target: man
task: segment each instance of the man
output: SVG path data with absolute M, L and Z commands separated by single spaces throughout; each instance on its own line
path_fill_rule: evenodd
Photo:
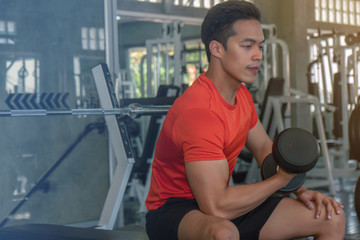
M 272 143 L 257 117 L 251 96 L 244 83 L 252 84 L 260 67 L 264 37 L 260 22 L 260 11 L 251 3 L 243 1 L 228 1 L 217 5 L 210 9 L 203 22 L 201 36 L 206 48 L 209 64 L 208 71 L 202 74 L 177 100 L 169 111 L 159 136 L 152 168 L 151 185 L 146 204 L 148 210 L 146 228 L 150 239 L 178 239 L 182 240 L 219 239 L 290 239 L 298 237 L 313 236 L 317 239 L 343 239 L 345 232 L 345 216 L 340 203 L 322 193 L 308 190 L 303 186 L 295 192 L 297 199 L 271 196 L 287 184 L 295 176 L 280 169 L 273 177 L 258 183 L 243 185 L 229 186 L 229 181 L 236 162 L 236 158 L 245 144 L 260 165 L 265 157 L 272 151 Z

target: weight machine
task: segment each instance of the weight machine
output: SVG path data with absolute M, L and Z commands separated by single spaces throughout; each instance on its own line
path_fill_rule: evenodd
M 156 96 L 156 92 L 158 88 L 162 83 L 161 68 L 163 64 L 164 70 L 164 75 L 163 84 L 170 85 L 181 86 L 181 40 L 181 25 L 179 21 L 175 21 L 171 24 L 163 24 L 163 39 L 152 39 L 146 41 L 146 47 L 147 53 L 146 58 L 147 68 L 146 83 L 146 87 L 147 97 L 152 97 Z M 170 73 L 170 69 L 174 70 L 171 77 Z M 170 56 L 169 52 L 173 52 L 173 56 Z M 142 87 L 145 86 L 142 79 Z
M 291 126 L 290 121 L 285 116 L 289 115 L 291 104 L 304 104 L 308 105 L 311 112 L 311 116 L 314 120 L 322 154 L 321 159 L 322 166 L 315 168 L 308 173 L 308 177 L 317 177 L 321 176 L 324 180 L 317 179 L 313 181 L 307 181 L 306 184 L 309 187 L 315 187 L 328 186 L 330 193 L 335 196 L 334 175 L 340 175 L 349 170 L 334 173 L 335 169 L 334 161 L 329 153 L 327 134 L 326 128 L 324 125 L 324 112 L 333 112 L 337 109 L 329 103 L 330 96 L 324 95 L 307 94 L 295 89 L 290 88 L 289 53 L 286 44 L 273 35 L 270 27 L 269 39 L 264 46 L 264 52 L 263 73 L 258 77 L 261 79 L 258 84 L 262 84 L 267 87 L 274 88 L 270 83 L 268 79 L 273 82 L 275 77 L 280 77 L 276 71 L 278 67 L 276 63 L 278 58 L 276 47 L 280 46 L 283 60 L 282 67 L 283 67 L 282 76 L 284 83 L 282 86 L 275 86 L 275 88 L 282 88 L 283 91 L 277 90 L 270 90 L 270 95 L 267 95 L 269 89 L 266 89 L 261 108 L 261 112 L 259 113 L 259 117 L 268 133 L 271 139 L 279 132 Z M 245 181 L 247 183 L 251 183 L 259 180 L 257 163 L 253 160 Z M 325 62 L 324 55 L 329 55 L 334 51 L 326 47 L 331 44 L 326 43 L 321 55 L 309 65 L 309 69 L 313 69 L 314 66 L 320 62 Z M 339 59 L 345 59 L 339 50 Z M 321 84 L 327 86 L 326 80 Z M 324 72 L 322 77 L 325 78 Z M 310 87 L 314 87 L 310 83 Z M 346 90 L 341 89 L 342 92 Z M 325 69 L 324 64 L 322 67 Z
M 349 155 L 349 121 L 350 113 L 358 102 L 358 97 L 360 93 L 359 79 L 360 59 L 360 41 L 354 39 L 352 34 L 346 36 L 341 33 L 333 33 L 329 34 L 318 34 L 318 36 L 309 36 L 308 40 L 310 48 L 316 53 L 308 68 L 308 81 L 309 93 L 319 98 L 321 104 L 328 106 L 332 106 L 332 111 L 327 108 L 322 108 L 321 112 L 326 120 L 327 125 L 326 130 L 328 143 L 332 143 L 333 147 L 329 150 L 332 159 L 334 176 L 339 177 L 347 177 L 358 176 L 359 174 L 353 172 L 349 165 L 350 156 Z M 334 160 L 339 160 L 337 164 L 334 164 Z

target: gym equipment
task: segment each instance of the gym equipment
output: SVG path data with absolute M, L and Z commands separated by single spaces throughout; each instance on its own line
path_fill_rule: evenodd
M 121 204 L 126 188 L 128 184 L 135 160 L 135 158 L 130 145 L 130 140 L 127 134 L 127 130 L 125 127 L 120 115 L 105 115 L 105 118 L 108 129 L 111 146 L 111 153 L 115 153 L 114 154 L 112 159 L 110 155 L 110 170 L 111 184 L 98 224 L 100 229 L 113 229 Z M 101 104 L 105 108 L 120 108 L 120 105 L 117 100 L 110 72 L 106 64 L 100 64 L 92 69 Z M 170 106 L 163 107 L 158 106 L 151 109 L 150 112 L 135 108 L 127 116 L 134 117 L 139 114 L 152 113 L 159 113 L 158 109 L 162 107 L 161 115 L 165 115 Z
M 127 107 L 121 107 L 116 97 L 112 79 L 110 72 L 106 64 L 100 64 L 92 69 L 102 108 L 84 109 L 66 109 L 54 110 L 50 109 L 16 110 L 0 110 L 0 117 L 33 117 L 70 115 L 74 116 L 89 115 L 104 115 L 108 130 L 110 143 L 116 162 L 110 162 L 110 173 L 111 183 L 98 224 L 98 228 L 107 229 L 113 229 L 119 210 L 125 190 L 128 184 L 129 178 L 135 161 L 124 121 L 127 117 L 134 118 L 145 115 L 158 116 L 166 115 L 171 105 L 144 106 L 138 103 L 129 104 Z M 38 185 L 41 185 L 54 170 L 63 160 L 61 157 L 52 168 L 41 177 Z M 27 200 L 23 199 L 0 224 L 0 226 L 4 226 L 9 220 L 9 216 L 17 211 Z M 25 196 L 30 197 L 39 187 L 33 187 Z
M 317 141 L 313 135 L 307 131 L 303 129 L 299 128 L 290 128 L 283 131 L 274 139 L 273 148 L 273 152 L 274 156 L 280 167 L 288 171 L 295 173 L 302 173 L 307 171 L 313 168 L 318 160 L 319 154 L 319 147 Z
M 360 142 L 360 104 L 358 104 L 351 113 L 349 121 L 349 131 L 348 129 L 349 136 L 350 154 L 350 158 L 355 159 L 357 162 L 357 169 L 359 168 L 360 158 L 360 148 L 359 150 Z M 359 177 L 356 183 L 354 194 L 354 203 L 357 216 L 360 221 L 360 177 Z
M 280 189 L 281 192 L 291 192 L 296 190 L 304 184 L 306 176 L 306 172 L 313 168 L 316 164 L 320 155 L 319 146 L 316 139 L 312 134 L 305 130 L 300 128 L 289 128 L 284 130 L 276 136 L 273 142 L 273 152 L 266 157 L 261 167 L 261 176 L 263 180 L 268 178 L 276 174 L 278 166 L 288 172 L 298 174 L 290 181 L 288 185 Z
M 351 114 L 349 122 L 349 128 L 348 132 L 349 132 L 350 153 L 350 157 L 356 159 L 359 165 L 360 159 L 360 148 L 359 150 L 360 142 L 360 104 L 358 104 L 355 108 Z M 360 177 L 359 177 L 356 184 L 354 194 L 354 204 L 358 219 L 360 220 Z
M 328 105 L 324 105 L 319 102 L 319 99 L 311 95 L 306 94 L 294 89 L 289 88 L 285 91 L 292 95 L 278 97 L 274 96 L 270 96 L 265 107 L 264 117 L 262 122 L 265 129 L 266 129 L 270 126 L 270 131 L 269 129 L 268 135 L 272 138 L 274 137 L 276 132 L 284 130 L 286 126 L 292 126 L 290 125 L 285 125 L 286 123 L 281 111 L 281 107 L 282 107 L 284 103 L 289 104 L 305 103 L 313 106 L 315 111 L 313 112 L 318 132 L 320 145 L 321 149 L 321 154 L 323 158 L 324 162 L 324 168 L 320 169 L 314 169 L 311 173 L 312 175 L 315 170 L 318 170 L 316 176 L 326 178 L 322 180 L 318 179 L 315 181 L 307 182 L 307 187 L 310 188 L 326 186 L 330 186 L 329 187 L 330 194 L 335 195 L 335 187 L 333 173 L 333 166 L 330 157 L 327 144 L 321 111 L 320 109 L 323 108 L 332 110 L 333 107 Z M 273 119 L 272 123 L 273 124 L 269 125 L 271 113 L 273 110 Z
M 350 157 L 356 159 L 359 164 L 360 160 L 360 104 L 358 104 L 352 112 L 350 116 L 349 123 L 349 127 L 348 131 L 349 137 L 350 153 Z
M 320 102 L 326 104 L 335 106 L 336 108 L 331 117 L 328 111 L 322 111 L 324 118 L 328 124 L 327 132 L 330 139 L 334 144 L 336 148 L 331 149 L 331 153 L 334 159 L 342 161 L 337 166 L 347 166 L 349 158 L 349 138 L 348 133 L 349 125 L 349 117 L 350 113 L 354 108 L 357 102 L 356 100 L 360 92 L 359 77 L 359 70 L 360 54 L 359 50 L 360 38 L 360 33 L 351 33 L 346 35 L 340 32 L 334 32 L 331 34 L 322 34 L 320 30 L 318 34 L 308 38 L 310 49 L 313 50 L 313 62 L 309 64 L 308 74 L 310 74 L 312 69 L 313 73 L 312 75 L 313 79 L 308 75 L 309 81 L 314 85 L 309 87 L 318 88 L 308 92 L 313 93 L 317 90 L 320 91 Z M 340 173 L 343 177 L 349 175 L 344 171 Z M 341 171 L 344 169 L 337 167 L 336 171 Z M 344 37 L 345 43 L 340 40 Z M 318 68 L 314 68 L 315 64 Z
M 79 240 L 107 240 L 126 239 L 147 240 L 148 238 L 144 231 L 115 230 L 104 230 L 88 228 L 84 228 L 67 226 L 56 225 L 50 224 L 25 224 L 27 225 L 12 226 L 0 228 L 0 239 L 13 240 Z
M 152 97 L 156 95 L 156 91 L 161 84 L 163 78 L 166 85 L 173 84 L 177 86 L 181 86 L 182 81 L 181 68 L 182 70 L 181 55 L 182 46 L 181 43 L 181 25 L 179 21 L 174 21 L 168 24 L 163 24 L 163 34 L 162 38 L 156 39 L 152 39 L 146 40 L 146 53 L 147 51 L 146 60 L 147 67 L 146 80 L 146 91 L 148 97 Z M 143 97 L 145 91 L 143 90 L 145 86 L 144 80 L 142 77 L 141 82 L 141 92 Z M 165 74 L 162 78 L 161 73 L 161 68 L 165 70 Z M 171 77 L 170 73 L 170 69 L 173 69 L 173 73 Z M 174 53 L 170 56 L 171 47 Z M 164 50 L 162 54 L 162 49 L 166 49 Z
M 127 107 L 121 107 L 116 97 L 113 84 L 109 70 L 106 64 L 100 64 L 92 69 L 102 108 L 86 109 L 71 109 L 49 110 L 45 109 L 25 110 L 0 110 L 0 117 L 29 117 L 69 115 L 75 116 L 82 115 L 104 115 L 106 126 L 103 122 L 100 127 L 105 128 L 107 125 L 110 143 L 116 162 L 110 162 L 110 173 L 111 183 L 97 227 L 103 229 L 113 229 L 119 210 L 129 179 L 135 161 L 124 120 L 128 118 L 135 118 L 143 115 L 160 116 L 166 115 L 171 105 L 143 106 L 138 103 L 131 104 Z M 28 192 L 23 200 L 19 202 L 6 218 L 0 224 L 2 228 L 9 220 L 11 215 L 17 211 L 36 190 L 38 190 L 40 185 L 45 182 L 48 177 L 64 159 L 62 156 L 40 179 L 37 185 Z M 88 131 L 85 131 L 85 133 L 79 137 L 79 141 L 85 136 Z M 76 146 L 77 141 L 69 150 L 70 151 Z M 64 154 L 67 155 L 68 151 Z
M 360 177 L 359 177 L 356 184 L 354 194 L 354 204 L 358 219 L 360 220 Z
M 74 116 L 89 115 L 118 115 L 121 117 L 128 116 L 132 118 L 139 117 L 143 115 L 155 115 L 160 114 L 158 115 L 166 114 L 170 107 L 171 106 L 143 106 L 139 104 L 132 104 L 127 107 L 119 108 L 121 107 L 109 108 L 93 108 L 79 109 L 57 110 L 38 109 L 30 110 L 0 110 L 0 117 L 28 117 L 49 116 L 70 115 Z
M 155 115 L 151 116 L 147 129 L 145 140 L 143 146 L 143 150 L 140 156 L 135 158 L 135 162 L 132 173 L 132 178 L 129 185 L 131 186 L 129 193 L 129 196 L 134 197 L 136 196 L 140 204 L 139 209 L 139 213 L 146 213 L 147 209 L 145 205 L 145 200 L 150 187 L 151 173 L 151 166 L 155 149 L 156 141 L 157 138 L 162 125 L 166 114 L 161 115 Z M 156 97 L 151 100 L 152 105 L 161 104 L 167 104 L 172 105 L 176 99 L 180 94 L 180 87 L 173 85 L 160 85 L 157 91 Z M 148 102 L 148 98 L 140 98 L 136 99 L 123 99 L 120 101 L 126 105 L 134 103 L 142 103 Z
M 316 175 L 325 179 L 316 179 L 316 181 L 307 181 L 306 186 L 309 188 L 328 186 L 331 196 L 336 194 L 333 173 L 333 167 L 328 149 L 323 120 L 321 112 L 321 108 L 325 108 L 326 110 L 333 111 L 334 107 L 329 105 L 321 104 L 318 98 L 295 89 L 285 87 L 284 92 L 284 96 L 269 96 L 263 111 L 264 111 L 262 122 L 264 129 L 269 129 L 267 132 L 270 138 L 274 138 L 277 132 L 284 130 L 286 128 L 291 127 L 291 123 L 287 122 L 283 114 L 282 106 L 283 107 L 285 103 L 287 107 L 292 104 L 308 104 L 314 107 L 314 111 L 313 115 L 317 127 L 322 156 L 324 161 L 324 168 L 314 169 L 308 174 L 315 172 L 316 170 Z M 258 164 L 254 159 L 252 162 L 246 178 L 246 183 L 253 183 L 261 180 L 261 175 L 258 171 Z
M 339 138 L 343 137 L 343 133 L 344 129 L 342 127 L 342 117 L 343 119 L 342 112 L 344 107 L 342 104 L 342 93 L 341 88 L 336 87 L 335 89 L 334 87 L 333 98 L 333 102 L 336 107 L 336 109 L 334 112 L 334 128 L 333 132 L 335 137 Z M 348 83 L 346 84 L 347 98 L 348 102 L 345 108 L 352 110 L 350 109 L 352 109 L 356 102 L 356 86 L 352 83 Z M 342 81 L 341 77 L 341 73 L 335 73 L 334 78 L 334 85 L 336 86 L 340 86 Z M 345 109 L 345 111 L 349 111 L 347 110 Z
M 285 82 L 285 78 L 270 78 L 267 85 L 261 106 L 261 111 L 259 115 L 259 119 L 264 125 L 264 118 L 266 117 L 268 118 L 268 122 L 264 128 L 269 135 L 272 122 L 274 118 L 274 110 L 268 111 L 269 116 L 265 116 L 265 110 L 267 110 L 269 97 L 280 97 L 284 95 Z M 247 174 L 245 181 L 247 183 L 252 183 L 254 180 L 255 170 L 257 173 L 258 166 L 257 162 L 253 159 L 252 155 L 248 157 L 248 153 L 243 149 L 239 156 L 239 158 L 244 160 L 249 159 L 248 162 L 251 162 L 251 166 Z M 282 105 L 280 111 L 283 117 L 284 110 L 282 107 L 286 105 Z M 258 180 L 261 176 L 255 176 Z M 255 174 L 258 175 L 260 174 Z
M 264 180 L 276 174 L 278 166 L 272 154 L 269 154 L 264 160 L 264 161 L 261 168 L 261 176 L 263 180 Z M 284 187 L 279 190 L 281 192 L 291 192 L 295 191 L 303 185 L 305 181 L 306 175 L 307 174 L 303 173 L 295 176 L 288 184 L 288 185 Z
M 345 36 L 345 40 L 344 38 L 346 44 L 349 46 L 354 45 L 360 43 L 360 33 L 358 32 L 357 34 L 353 33 L 351 33 Z

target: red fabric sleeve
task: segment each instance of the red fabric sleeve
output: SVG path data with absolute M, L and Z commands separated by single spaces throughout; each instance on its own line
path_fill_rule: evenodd
M 212 160 L 216 160 L 225 159 L 226 157 L 223 151 L 224 145 L 224 131 L 223 124 L 219 118 L 213 113 L 207 109 L 192 109 L 181 114 L 177 120 L 172 134 L 176 143 L 183 149 L 184 159 L 185 162 L 191 161 Z

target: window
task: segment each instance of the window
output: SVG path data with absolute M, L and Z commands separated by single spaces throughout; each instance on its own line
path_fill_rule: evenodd
M 174 0 L 174 5 L 179 6 L 184 6 L 188 7 L 209 8 L 221 2 L 223 2 L 226 0 Z M 253 0 L 252 0 L 248 0 L 246 1 L 253 2 Z M 151 0 L 147 0 L 149 1 Z
M 104 28 L 97 28 L 93 27 L 89 28 L 84 26 L 81 30 L 82 44 L 82 49 L 87 50 L 105 50 L 105 32 Z
M 40 64 L 39 59 L 27 57 L 19 58 L 15 60 L 6 60 L 6 91 L 9 93 L 35 93 L 39 90 L 40 68 Z
M 360 26 L 360 0 L 315 0 L 315 20 L 319 22 L 324 22 L 342 24 L 349 25 Z
M 11 21 L 0 21 L 0 44 L 15 44 L 16 26 L 15 22 Z

